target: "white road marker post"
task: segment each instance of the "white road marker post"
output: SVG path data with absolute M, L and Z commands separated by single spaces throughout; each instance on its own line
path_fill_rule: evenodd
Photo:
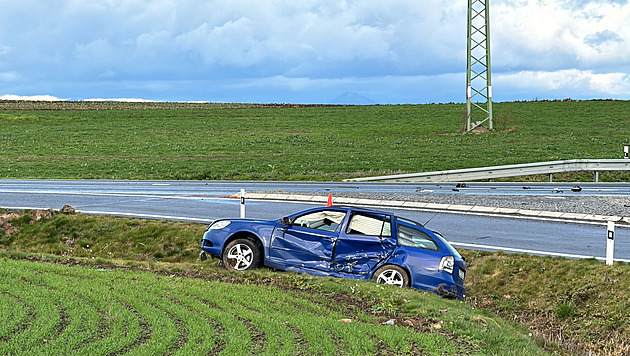
M 629 146 L 624 146 L 624 159 L 629 159 Z
M 242 188 L 240 191 L 240 216 L 241 218 L 245 218 L 245 189 Z
M 614 247 L 614 243 L 615 223 L 612 221 L 608 221 L 607 236 L 606 260 L 606 265 L 612 265 L 613 263 Z

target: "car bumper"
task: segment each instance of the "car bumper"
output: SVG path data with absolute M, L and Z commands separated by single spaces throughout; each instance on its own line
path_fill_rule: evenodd
M 205 251 L 201 251 L 199 255 L 199 259 L 202 261 L 204 261 L 208 258 L 206 253 Z
M 444 297 L 451 298 L 456 298 L 460 300 L 464 300 L 465 296 L 465 288 L 462 286 L 456 284 L 442 283 L 435 289 L 436 293 Z

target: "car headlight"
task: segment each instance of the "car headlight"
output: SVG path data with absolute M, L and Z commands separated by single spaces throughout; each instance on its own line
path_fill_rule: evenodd
M 227 220 L 222 220 L 217 222 L 216 222 L 209 226 L 208 230 L 219 230 L 224 228 L 230 225 L 231 221 Z
M 450 273 L 453 273 L 454 263 L 454 256 L 443 256 L 441 260 L 438 267 L 438 271 L 442 271 L 443 270 Z

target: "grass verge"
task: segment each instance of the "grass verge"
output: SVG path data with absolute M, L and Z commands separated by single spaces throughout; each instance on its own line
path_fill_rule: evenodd
M 198 307 L 211 314 L 195 316 L 194 320 L 204 320 L 217 336 L 202 342 L 204 352 L 233 350 L 226 330 L 244 334 L 238 345 L 253 353 L 320 354 L 338 353 L 413 354 L 534 354 L 547 352 L 577 354 L 587 352 L 600 355 L 625 355 L 629 351 L 630 265 L 618 263 L 611 267 L 594 260 L 574 260 L 513 254 L 461 251 L 468 263 L 466 303 L 442 299 L 434 295 L 408 289 L 404 290 L 351 280 L 313 277 L 262 269 L 247 273 L 230 273 L 216 265 L 216 259 L 201 263 L 197 259 L 199 240 L 205 226 L 196 224 L 91 216 L 35 211 L 18 212 L 0 211 L 0 257 L 4 257 L 2 270 L 28 269 L 8 279 L 24 291 L 33 286 L 54 291 L 55 279 L 66 279 L 61 289 L 72 289 L 75 297 L 84 293 L 78 284 L 97 278 L 98 282 L 89 286 L 120 304 L 115 315 L 89 323 L 126 329 L 129 337 L 117 345 L 118 350 L 130 351 L 148 343 L 152 325 L 166 324 L 174 334 L 161 346 L 142 346 L 158 353 L 185 350 L 193 332 L 183 323 L 188 317 L 177 314 Z M 49 326 L 53 330 L 41 338 L 50 340 L 71 324 L 72 317 L 54 300 L 62 295 L 50 292 L 51 305 L 44 307 L 20 297 L 5 300 L 6 331 L 25 333 L 27 328 L 20 320 L 38 314 L 39 308 L 58 309 Z M 86 340 L 103 339 L 122 331 L 92 332 Z M 135 279 L 132 289 L 144 292 L 116 297 Z M 32 283 L 31 276 L 50 275 L 47 283 Z M 144 294 L 140 300 L 154 307 L 140 310 L 133 300 Z M 392 319 L 397 328 L 394 334 L 381 323 Z M 14 339 L 3 335 L 0 328 L 0 344 Z M 102 280 L 98 277 L 122 274 L 127 276 Z M 51 267 L 51 262 L 78 267 Z M 9 297 L 11 287 L 5 285 L 4 294 Z M 191 299 L 201 303 L 193 307 L 188 304 Z M 278 326 L 285 336 L 273 334 Z M 22 305 L 22 312 L 14 311 L 16 304 Z M 138 331 L 130 332 L 131 325 L 137 325 Z M 116 293 L 100 289 L 113 287 Z M 347 326 L 341 319 L 353 320 Z M 1 350 L 14 350 L 12 344 Z M 18 262 L 25 259 L 36 262 Z
M 528 335 L 528 331 L 494 315 L 464 303 L 409 289 L 390 288 L 366 282 L 283 273 L 262 269 L 247 273 L 231 273 L 216 265 L 216 260 L 201 263 L 187 250 L 197 250 L 204 225 L 103 217 L 37 211 L 15 212 L 1 211 L 0 248 L 0 312 L 5 322 L 0 329 L 0 354 L 26 352 L 33 354 L 105 354 L 118 353 L 141 354 L 284 354 L 288 355 L 353 354 L 495 354 L 545 354 Z M 176 235 L 183 245 L 171 244 Z M 163 253 L 148 253 L 149 248 Z M 164 249 L 165 242 L 174 249 Z
M 598 355 L 630 355 L 630 264 L 616 262 L 612 267 L 594 259 L 576 260 L 513 254 L 466 251 L 468 267 L 467 282 L 468 304 L 485 309 L 492 310 L 505 317 L 530 326 L 533 333 L 544 340 L 558 345 L 572 354 L 587 352 Z

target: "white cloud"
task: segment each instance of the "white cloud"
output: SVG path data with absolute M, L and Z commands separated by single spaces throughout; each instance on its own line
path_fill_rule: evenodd
M 53 56 L 51 60 L 58 62 L 76 63 L 82 69 L 93 67 L 95 73 L 102 73 L 114 65 L 123 67 L 122 72 L 142 71 L 149 67 L 168 67 L 164 61 L 170 61 L 170 73 L 176 66 L 180 72 L 195 65 L 213 73 L 222 68 L 253 69 L 262 72 L 274 71 L 276 75 L 293 73 L 298 76 L 316 73 L 320 76 L 332 67 L 352 72 L 351 75 L 372 75 L 374 71 L 427 72 L 427 68 L 436 69 L 435 62 L 452 62 L 451 34 L 458 33 L 463 36 L 465 32 L 462 21 L 458 23 L 450 19 L 454 14 L 464 20 L 465 8 L 436 0 L 428 0 L 421 4 L 408 0 L 401 0 L 388 3 L 361 1 L 231 1 L 228 5 L 221 1 L 202 2 L 189 0 L 177 3 L 140 1 L 120 2 L 72 2 L 62 5 L 47 18 L 30 14 L 35 23 L 42 23 L 41 38 L 30 37 L 31 42 Z M 53 27 L 54 31 L 44 32 L 45 27 Z M 165 65 L 156 66 L 156 61 Z M 376 65 L 382 68 L 369 68 Z
M 74 54 L 80 63 L 96 67 L 105 66 L 105 67 L 117 64 L 119 65 L 122 63 L 116 63 L 116 61 L 120 60 L 120 49 L 110 43 L 107 38 L 99 38 L 86 44 L 76 44 Z
M 630 99 L 630 74 L 626 73 L 594 73 L 589 70 L 583 71 L 574 69 L 550 72 L 536 71 L 524 71 L 516 73 L 503 75 L 499 75 L 495 77 L 495 86 L 505 86 L 519 88 L 533 89 L 532 92 L 557 91 L 566 91 L 575 93 L 580 91 L 585 92 L 598 93 L 600 97 L 621 96 L 619 97 Z
M 91 102 L 127 102 L 131 103 L 138 102 L 136 103 L 149 102 L 155 102 L 157 101 L 138 98 L 112 98 L 108 99 L 104 98 L 91 98 L 89 99 L 85 99 L 82 101 Z
M 603 1 L 587 1 L 573 2 L 558 0 L 540 0 L 526 1 L 504 0 L 494 4 L 491 15 L 492 21 L 493 62 L 496 68 L 518 68 L 550 70 L 576 68 L 580 69 L 616 66 L 630 67 L 630 6 L 629 2 Z
M 207 85 L 205 95 L 217 95 L 213 88 L 219 83 L 233 89 L 231 102 L 247 95 L 245 91 L 276 83 L 269 88 L 279 88 L 275 101 L 285 101 L 280 87 L 293 93 L 312 93 L 338 88 L 344 91 L 363 92 L 355 88 L 345 90 L 348 83 L 363 80 L 363 86 L 380 93 L 379 80 L 404 102 L 410 97 L 433 97 L 433 86 L 451 85 L 450 96 L 454 102 L 462 97 L 466 51 L 466 1 L 418 0 L 60 0 L 53 3 L 42 0 L 7 2 L 0 13 L 0 81 L 14 83 L 13 93 L 50 92 L 64 97 L 154 97 L 163 101 L 177 93 L 179 100 L 196 99 L 183 97 L 187 89 L 181 86 L 182 80 Z M 512 90 L 562 90 L 580 85 L 587 97 L 589 91 L 595 95 L 626 95 L 627 78 L 622 75 L 630 68 L 630 4 L 625 0 L 498 0 L 491 3 L 493 64 L 495 99 Z M 535 86 L 523 88 L 522 83 L 505 81 L 513 86 L 499 86 L 495 78 L 511 78 L 512 73 L 564 73 L 556 81 L 537 79 Z M 417 93 L 407 93 L 390 83 L 406 83 L 408 78 L 428 78 L 424 87 L 404 87 Z M 574 83 L 562 84 L 571 70 L 591 75 L 573 75 Z M 205 97 L 203 89 L 194 92 L 200 99 L 214 101 L 213 97 Z M 458 75 L 463 78 L 439 83 L 445 76 Z M 440 97 L 447 97 L 445 86 Z
M 8 95 L 4 95 L 0 96 L 0 100 L 12 100 L 33 101 L 65 101 L 65 99 L 60 99 L 53 96 L 47 95 L 38 95 L 26 96 L 14 95 L 6 94 Z

